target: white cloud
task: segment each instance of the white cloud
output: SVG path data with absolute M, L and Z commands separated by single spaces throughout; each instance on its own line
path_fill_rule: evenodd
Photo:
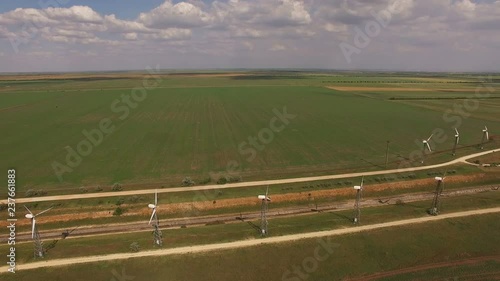
M 137 33 L 125 33 L 124 35 L 123 33 L 123 38 L 124 38 L 128 40 L 137 40 L 138 36 Z
M 55 20 L 62 20 L 75 22 L 92 23 L 99 23 L 102 21 L 102 17 L 96 12 L 88 6 L 73 6 L 69 8 L 54 8 L 50 7 L 42 11 L 49 18 Z
M 149 27 L 158 28 L 186 28 L 206 26 L 212 21 L 212 16 L 190 3 L 184 2 L 180 2 L 174 5 L 171 1 L 166 1 L 161 5 L 148 12 L 140 14 L 137 20 L 138 21 Z
M 104 24 L 107 28 L 108 29 L 112 31 L 131 32 L 147 32 L 150 30 L 149 29 L 145 27 L 143 23 L 140 23 L 136 21 L 130 21 L 118 19 L 114 14 L 110 14 L 112 15 L 105 15 L 104 18 Z
M 157 32 L 149 34 L 144 34 L 144 38 L 149 39 L 171 40 L 176 40 L 189 39 L 191 35 L 191 30 L 187 29 L 174 28 L 170 28 L 168 29 L 160 30 Z
M 311 23 L 312 19 L 310 14 L 306 8 L 304 2 L 299 0 L 230 0 L 228 1 L 214 1 L 212 5 L 215 17 L 221 22 L 225 24 L 237 23 L 238 24 L 250 24 L 272 26 L 278 27 L 300 25 L 305 25 Z
M 284 45 L 280 44 L 274 44 L 270 49 L 270 51 L 283 51 L 287 49 Z
M 323 27 L 326 31 L 331 32 L 339 32 L 346 31 L 347 29 L 346 25 L 342 24 L 338 24 L 326 23 Z

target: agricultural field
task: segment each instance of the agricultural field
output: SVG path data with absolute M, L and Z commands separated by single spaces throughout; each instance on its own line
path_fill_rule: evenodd
M 1 140 L 4 150 L 0 151 L 2 169 L 14 168 L 18 170 L 18 193 L 33 188 L 53 189 L 86 186 L 109 185 L 118 182 L 129 184 L 179 186 L 184 177 L 215 183 L 219 177 L 233 175 L 245 181 L 251 180 L 379 169 L 384 164 L 386 144 L 390 141 L 390 165 L 397 166 L 398 161 L 410 159 L 413 165 L 421 165 L 419 157 L 410 157 L 421 152 L 422 140 L 434 132 L 436 140 L 431 144 L 437 153 L 429 156 L 427 161 L 442 162 L 453 159 L 450 152 L 453 145 L 454 128 L 459 126 L 461 137 L 458 155 L 476 152 L 482 136 L 482 128 L 488 126 L 492 140 L 486 145 L 487 149 L 498 147 L 499 93 L 496 80 L 484 82 L 484 78 L 468 75 L 426 75 L 366 73 L 239 72 L 235 73 L 162 74 L 153 76 L 139 73 L 117 73 L 98 76 L 83 74 L 45 76 L 30 80 L 25 77 L 3 76 L 0 83 L 0 130 L 7 132 Z M 475 88 L 488 85 L 489 97 L 479 100 L 479 106 L 462 117 L 453 110 L 475 95 Z M 149 85 L 140 101 L 133 100 L 132 93 L 139 94 L 134 88 L 143 86 L 144 82 Z M 95 142 L 90 146 L 80 146 L 85 155 L 70 156 L 88 137 Z
M 9 132 L 1 141 L 14 146 L 0 152 L 3 169 L 16 168 L 18 197 L 35 197 L 33 203 L 21 203 L 37 213 L 52 207 L 37 223 L 42 236 L 72 229 L 104 227 L 105 231 L 82 237 L 45 239 L 46 260 L 109 254 L 128 254 L 134 242 L 144 251 L 157 249 L 151 243 L 151 233 L 140 226 L 150 215 L 151 196 L 134 194 L 134 190 L 199 185 L 216 185 L 208 191 L 181 190 L 160 194 L 159 208 L 165 249 L 261 239 L 258 219 L 240 220 L 235 218 L 253 214 L 261 207 L 254 194 L 270 188 L 273 200 L 270 211 L 304 210 L 300 213 L 270 217 L 269 237 L 328 230 L 355 228 L 352 222 L 353 187 L 361 178 L 347 175 L 337 179 L 244 186 L 246 181 L 377 171 L 443 163 L 478 152 L 484 126 L 489 128 L 490 139 L 484 144 L 484 150 L 500 149 L 497 84 L 465 75 L 431 75 L 420 77 L 415 74 L 293 72 L 167 73 L 156 75 L 125 73 L 41 75 L 35 79 L 31 76 L 1 77 L 0 85 L 0 129 Z M 488 276 L 498 272 L 498 246 L 492 232 L 498 226 L 484 223 L 495 214 L 372 231 L 335 238 L 341 258 L 329 259 L 307 277 L 314 280 L 342 280 L 346 278 L 407 278 L 467 276 L 471 274 Z M 446 192 L 456 192 L 452 197 L 442 197 L 442 213 L 498 207 L 498 170 L 476 164 L 497 161 L 499 152 L 444 167 L 364 176 L 363 202 L 376 202 L 363 207 L 363 225 L 406 219 L 426 217 L 435 186 L 434 177 L 446 174 Z M 245 267 L 262 268 L 264 259 L 255 258 L 263 253 L 276 263 L 266 280 L 296 280 L 287 271 L 289 266 L 302 261 L 314 241 L 303 240 L 234 250 L 219 250 L 209 254 L 204 253 L 156 257 L 154 261 L 161 265 L 148 280 L 169 274 L 173 280 L 199 280 L 197 274 L 222 279 L 215 267 L 207 268 L 207 258 L 229 268 L 245 263 L 238 280 L 261 280 Z M 113 268 L 125 268 L 142 276 L 147 267 L 140 258 L 128 260 L 20 271 L 14 280 L 24 280 L 42 271 L 41 276 L 62 272 L 66 279 L 83 270 L 95 273 L 95 280 L 110 280 Z M 34 263 L 32 242 L 17 243 L 18 264 Z M 112 191 L 107 196 L 46 201 L 36 196 L 53 195 L 95 195 Z M 433 133 L 432 150 L 421 163 L 422 139 Z M 426 235 L 437 226 L 451 236 L 459 232 L 463 235 L 443 244 L 444 236 Z M 16 226 L 17 234 L 26 236 L 31 227 L 29 219 L 20 219 Z M 221 179 L 244 181 L 242 186 L 221 188 Z M 451 154 L 456 126 L 460 131 L 460 142 L 455 156 Z M 490 242 L 472 243 L 472 232 L 482 229 L 480 240 Z M 201 221 L 210 216 L 208 223 L 179 225 L 179 221 Z M 478 87 L 490 89 L 486 97 L 476 97 Z M 6 227 L 8 213 L 2 211 L 0 226 Z M 350 263 L 365 263 L 361 268 L 345 267 Z M 401 246 L 409 241 L 413 242 L 409 250 Z M 387 141 L 391 141 L 386 164 Z M 179 265 L 190 263 L 190 271 Z M 430 263 L 439 264 L 439 273 Z M 114 223 L 117 228 L 114 236 L 111 229 Z M 401 239 L 409 229 L 412 235 Z M 127 224 L 131 231 L 125 231 L 122 224 Z M 0 250 L 7 251 L 7 245 L 0 245 Z M 469 193 L 474 187 L 483 190 Z M 120 195 L 123 190 L 132 194 Z

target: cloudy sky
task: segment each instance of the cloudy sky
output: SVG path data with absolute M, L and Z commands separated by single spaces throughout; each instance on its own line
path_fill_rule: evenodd
M 214 0 L 105 0 L 18 0 L 0 2 L 0 72 L 108 70 L 144 69 L 149 65 L 159 64 L 162 69 L 269 68 L 381 69 L 386 70 L 448 71 L 500 71 L 500 0 Z

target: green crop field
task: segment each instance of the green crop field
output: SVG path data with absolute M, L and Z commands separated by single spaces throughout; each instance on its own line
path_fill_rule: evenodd
M 391 100 L 395 95 L 416 97 L 424 94 L 415 92 L 339 91 L 325 88 L 332 85 L 374 87 L 461 88 L 466 92 L 452 93 L 437 91 L 424 92 L 427 97 L 467 96 L 473 94 L 478 78 L 466 76 L 421 77 L 377 75 L 285 73 L 269 73 L 265 72 L 232 77 L 198 77 L 194 75 L 163 75 L 156 86 L 146 90 L 142 101 L 122 100 L 131 96 L 132 88 L 143 86 L 143 79 L 122 77 L 95 79 L 70 79 L 0 82 L 0 129 L 3 133 L 0 169 L 17 168 L 19 192 L 35 186 L 46 188 L 104 184 L 117 182 L 134 184 L 164 182 L 179 184 L 183 177 L 205 178 L 211 176 L 215 182 L 220 175 L 239 174 L 246 180 L 279 177 L 314 174 L 339 169 L 359 170 L 376 168 L 385 161 L 386 140 L 391 140 L 390 161 L 397 161 L 421 150 L 421 141 L 437 129 L 442 130 L 434 144 L 435 151 L 451 150 L 454 131 L 458 117 L 452 114 L 445 118 L 442 114 L 464 100 L 442 99 L 435 101 L 405 100 Z M 498 99 L 481 100 L 480 106 L 460 121 L 461 147 L 480 143 L 482 128 L 487 125 L 492 136 L 499 131 Z M 452 160 L 449 154 L 436 156 L 439 161 Z M 487 147 L 498 147 L 498 143 L 492 143 Z M 55 170 L 59 171 L 61 182 L 56 175 Z M 152 84 L 155 80 L 150 78 L 147 83 Z M 469 148 L 469 154 L 478 150 Z M 86 140 L 93 138 L 94 144 Z

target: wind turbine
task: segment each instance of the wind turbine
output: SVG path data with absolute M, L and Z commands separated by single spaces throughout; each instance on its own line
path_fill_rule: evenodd
M 266 190 L 266 194 L 264 195 L 259 195 L 258 197 L 261 201 L 261 235 L 263 236 L 267 235 L 268 231 L 268 224 L 267 217 L 268 205 L 271 200 L 272 199 L 268 196 L 269 190 L 269 185 Z
M 356 199 L 354 208 L 355 210 L 355 215 L 354 220 L 353 220 L 355 224 L 359 223 L 360 219 L 360 202 L 362 194 L 364 179 L 364 177 L 362 177 L 362 180 L 360 185 L 358 186 L 354 186 L 354 190 L 356 190 Z
M 431 143 L 429 143 L 432 138 L 434 134 L 430 134 L 432 135 L 426 140 L 425 139 L 421 142 L 423 142 L 423 149 L 422 154 L 423 152 L 422 164 L 424 163 L 426 154 L 426 148 L 429 152 L 433 152 L 432 151 L 430 144 Z
M 431 209 L 429 211 L 430 214 L 435 216 L 439 214 L 439 201 L 441 194 L 444 189 L 444 181 L 446 177 L 446 173 L 442 176 L 444 177 L 435 177 L 435 181 L 437 182 L 436 190 L 435 191 L 435 195 L 433 200 Z
M 484 143 L 488 141 L 489 139 L 489 134 L 488 129 L 485 125 L 485 128 L 481 131 L 483 131 L 483 134 L 481 144 L 481 149 L 484 149 Z
M 154 204 L 148 204 L 148 208 L 152 209 L 152 214 L 150 220 L 148 224 L 151 224 L 153 221 L 153 230 L 154 228 L 153 235 L 153 244 L 158 246 L 162 246 L 162 233 L 160 229 L 159 228 L 159 220 L 157 215 L 158 201 L 158 197 L 157 190 L 155 190 L 155 199 Z
M 455 129 L 455 133 L 456 131 L 455 137 L 455 141 L 452 154 L 454 157 L 456 154 L 456 150 L 457 146 L 459 143 L 460 135 L 456 127 Z
M 43 258 L 44 254 L 43 243 L 41 240 L 38 230 L 36 226 L 36 217 L 48 211 L 54 207 L 51 207 L 35 215 L 27 208 L 29 207 L 24 206 L 29 213 L 25 215 L 25 217 L 31 220 L 32 228 L 32 237 L 34 244 L 34 257 L 37 258 Z

